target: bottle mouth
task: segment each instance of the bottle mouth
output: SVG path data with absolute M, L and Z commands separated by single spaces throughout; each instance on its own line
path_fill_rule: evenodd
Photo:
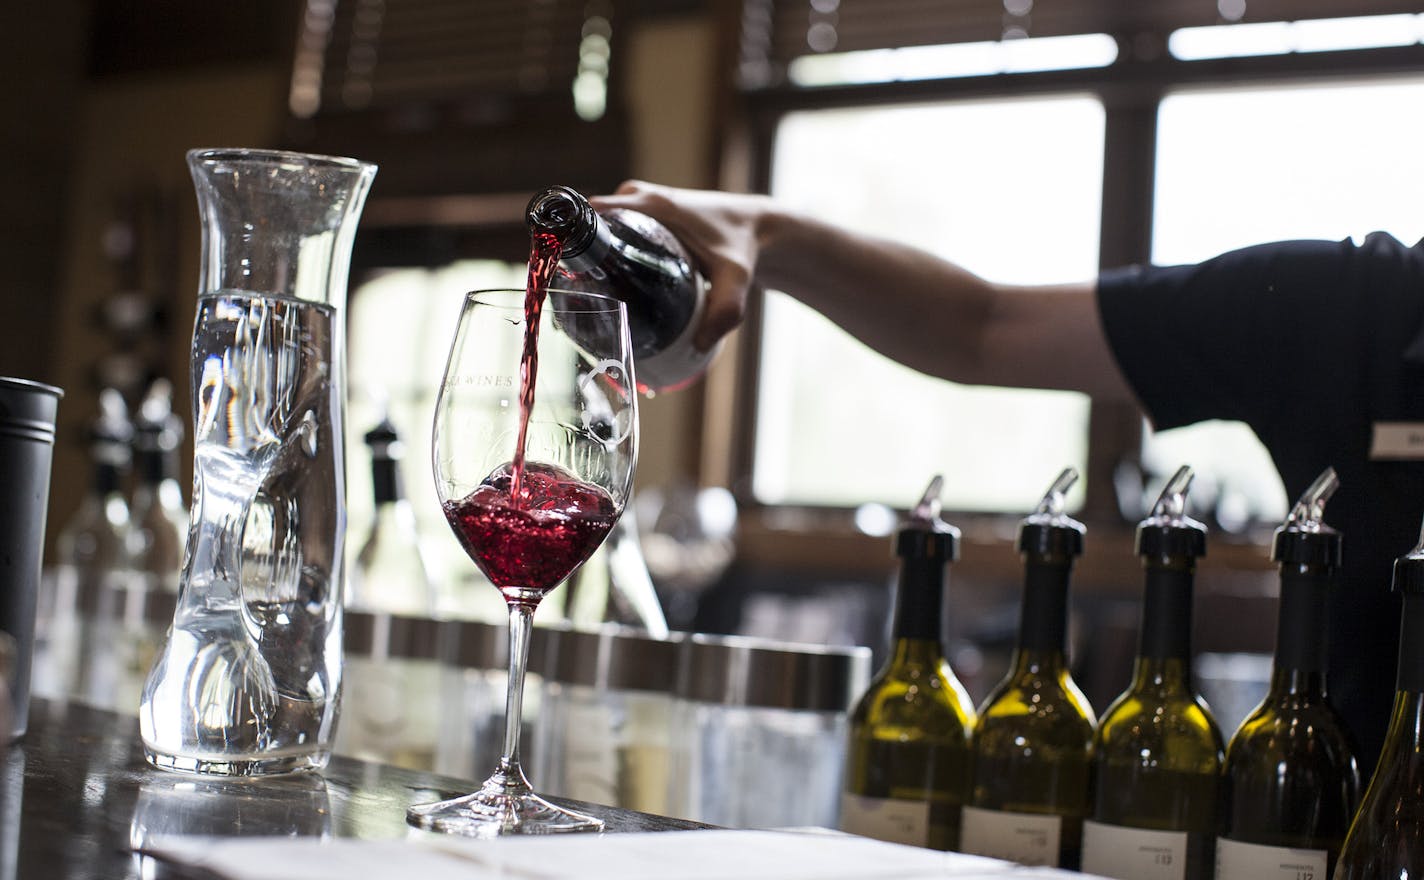
M 564 186 L 552 186 L 535 194 L 526 208 L 526 222 L 532 232 L 550 235 L 560 241 L 562 257 L 572 257 L 582 253 L 591 244 L 596 232 L 597 216 L 585 198 L 574 189 Z

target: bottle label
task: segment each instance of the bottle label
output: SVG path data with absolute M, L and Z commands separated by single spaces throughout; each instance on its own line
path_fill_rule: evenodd
M 1001 811 L 965 806 L 963 810 L 961 832 L 962 850 L 967 853 L 1008 860 L 1030 866 L 1057 866 L 1060 853 L 1061 816 Z
M 1182 831 L 1162 831 L 1110 825 L 1089 820 L 1084 822 L 1082 872 L 1122 880 L 1184 880 L 1187 861 L 1188 832 Z
M 1327 880 L 1327 851 L 1321 850 L 1288 848 L 1253 844 L 1219 838 L 1216 850 L 1216 880 L 1318 880 Z
M 885 841 L 926 847 L 929 839 L 930 807 L 929 801 L 879 798 L 842 793 L 840 829 L 849 833 Z

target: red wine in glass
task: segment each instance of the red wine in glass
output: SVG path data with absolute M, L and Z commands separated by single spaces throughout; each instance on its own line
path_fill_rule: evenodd
M 527 427 L 534 403 L 538 364 L 538 334 L 541 313 L 550 283 L 558 267 L 562 241 L 557 235 L 535 232 L 531 237 L 531 250 L 524 306 L 525 322 L 520 368 L 519 426 L 513 460 L 495 469 L 468 497 L 442 504 L 446 518 L 469 556 L 509 602 L 535 604 L 592 555 L 618 520 L 619 508 L 607 492 L 554 465 L 526 460 Z
M 537 602 L 595 552 L 617 520 L 619 511 L 611 496 L 603 488 L 581 481 L 558 466 L 530 461 L 524 465 L 522 489 L 513 492 L 513 465 L 502 465 L 465 499 L 443 504 L 444 514 L 468 555 L 509 601 Z
M 636 396 L 618 378 L 632 375 L 626 314 L 622 306 L 603 297 L 549 292 L 561 244 L 552 236 L 537 236 L 532 243 L 528 286 L 522 291 L 481 291 L 467 296 L 436 408 L 435 471 L 444 514 L 466 552 L 507 600 L 510 622 L 510 657 L 504 741 L 499 765 L 477 792 L 407 809 L 407 821 L 421 828 L 475 837 L 603 829 L 601 819 L 560 807 L 535 795 L 522 770 L 519 746 L 523 690 L 533 613 L 543 597 L 591 555 L 616 524 L 631 483 L 636 450 Z M 468 378 L 507 371 L 507 344 L 522 346 L 517 407 L 502 395 L 470 394 Z M 556 364 L 579 363 L 577 377 L 559 376 L 536 424 L 532 420 L 540 345 Z M 484 475 L 480 445 L 492 436 L 507 444 L 507 428 L 516 432 L 512 459 Z M 560 464 L 526 458 L 526 444 L 533 431 L 540 449 Z M 547 298 L 556 302 L 547 340 L 538 338 Z M 565 378 L 575 378 L 577 389 L 568 388 Z

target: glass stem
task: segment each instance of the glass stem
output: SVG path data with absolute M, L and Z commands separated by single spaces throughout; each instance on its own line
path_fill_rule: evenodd
M 522 725 L 522 702 L 534 606 L 521 603 L 510 603 L 509 647 L 510 651 L 504 742 L 500 768 L 506 790 L 528 790 L 529 786 L 520 766 L 520 751 L 519 744 Z

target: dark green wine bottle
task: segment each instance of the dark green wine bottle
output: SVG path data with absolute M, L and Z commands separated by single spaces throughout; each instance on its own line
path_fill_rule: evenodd
M 1394 563 L 1393 589 L 1403 595 L 1396 691 L 1392 713 L 1381 755 L 1361 805 L 1354 818 L 1342 848 L 1333 880 L 1413 880 L 1424 877 L 1424 533 L 1417 547 Z
M 1087 809 L 1091 750 L 1095 719 L 1092 709 L 1070 674 L 1065 649 L 1069 577 L 1076 557 L 1082 553 L 1085 526 L 1063 513 L 1064 495 L 1077 479 L 1077 471 L 1070 467 L 1059 476 L 1034 513 L 1022 522 L 1017 543 L 1026 567 L 1017 646 L 1010 671 L 983 703 L 973 735 L 973 784 L 970 803 L 964 810 L 961 848 L 966 852 L 1010 860 L 1025 864 L 1075 868 L 1079 865 L 1082 824 Z
M 1082 871 L 1122 880 L 1212 880 L 1217 816 L 1218 785 L 1224 750 L 1223 737 L 1207 705 L 1192 689 L 1190 640 L 1195 562 L 1206 550 L 1206 528 L 1185 514 L 1186 496 L 1192 477 L 1191 468 L 1183 467 L 1169 481 L 1150 516 L 1137 526 L 1136 543 L 1145 571 L 1145 592 L 1140 643 L 1129 688 L 1106 710 L 1094 739 L 1092 807 L 1083 834 Z
M 936 477 L 897 536 L 896 551 L 901 560 L 893 620 L 891 654 L 852 711 L 840 827 L 849 833 L 943 850 L 959 848 L 961 810 L 968 796 L 970 772 L 970 735 L 975 717 L 970 699 L 947 662 L 941 634 L 945 568 L 957 557 L 959 532 L 938 518 L 941 478 Z
M 1327 469 L 1304 493 L 1274 537 L 1272 555 L 1281 570 L 1278 627 L 1272 676 L 1268 694 L 1236 731 L 1228 747 L 1223 781 L 1224 833 L 1217 846 L 1217 880 L 1327 880 L 1358 803 L 1361 783 L 1354 749 L 1341 717 L 1327 699 L 1327 598 L 1341 560 L 1342 536 L 1323 522 L 1325 503 L 1339 485 L 1334 469 Z

